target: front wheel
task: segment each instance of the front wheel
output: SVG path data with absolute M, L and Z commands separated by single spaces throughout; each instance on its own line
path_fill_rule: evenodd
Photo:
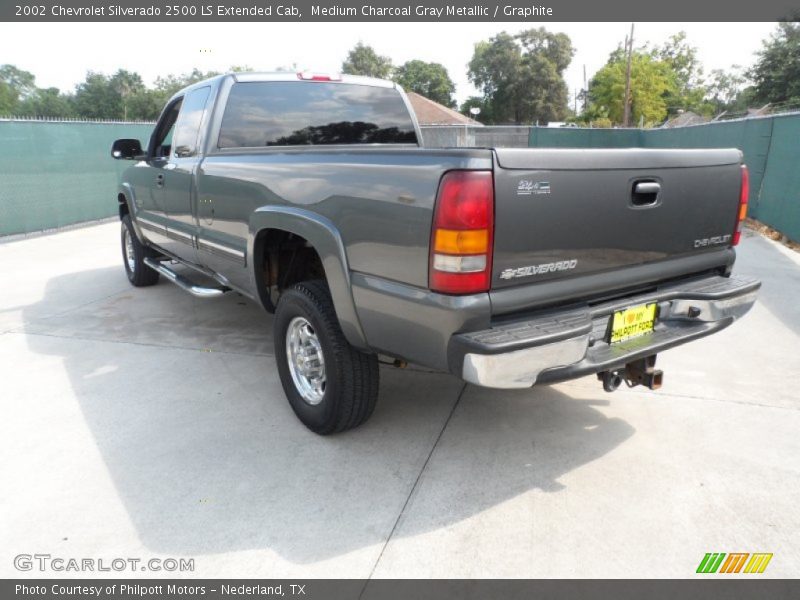
M 121 229 L 121 237 L 123 261 L 129 282 L 136 287 L 154 286 L 159 280 L 159 273 L 148 267 L 144 262 L 144 257 L 155 257 L 153 250 L 143 245 L 139 240 L 133 228 L 130 215 L 126 215 L 122 218 Z
M 326 283 L 314 281 L 300 283 L 282 294 L 275 313 L 274 330 L 275 354 L 282 386 L 292 408 L 300 420 L 311 430 L 322 435 L 340 432 L 359 426 L 371 416 L 377 399 L 379 383 L 378 356 L 361 352 L 349 344 L 340 328 Z

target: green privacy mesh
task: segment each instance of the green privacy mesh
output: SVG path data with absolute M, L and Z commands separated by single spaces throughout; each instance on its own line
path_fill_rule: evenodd
M 153 126 L 149 124 L 25 121 L 0 121 L 0 235 L 38 231 L 110 216 L 117 212 L 116 194 L 119 175 L 130 162 L 113 160 L 110 155 L 111 144 L 115 139 L 124 137 L 139 138 L 144 144 L 149 137 Z

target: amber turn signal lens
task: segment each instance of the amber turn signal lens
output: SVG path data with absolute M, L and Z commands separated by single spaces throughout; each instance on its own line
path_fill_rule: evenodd
M 484 229 L 478 230 L 461 230 L 437 229 L 435 233 L 435 252 L 447 254 L 479 254 L 486 253 L 488 249 L 489 237 L 488 231 Z

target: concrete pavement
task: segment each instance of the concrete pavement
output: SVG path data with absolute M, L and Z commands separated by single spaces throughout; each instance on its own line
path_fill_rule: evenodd
M 530 390 L 501 392 L 468 386 L 446 374 L 383 368 L 379 406 L 365 427 L 325 439 L 308 432 L 295 418 L 283 396 L 272 356 L 271 317 L 236 294 L 213 301 L 196 300 L 168 283 L 139 290 L 128 285 L 121 263 L 117 223 L 112 223 L 0 244 L 0 451 L 0 577 L 27 576 L 13 568 L 15 555 L 41 553 L 67 558 L 194 558 L 194 577 L 691 577 L 705 552 L 772 552 L 774 556 L 764 576 L 797 577 L 800 560 L 800 391 L 800 255 L 753 234 L 743 240 L 736 272 L 760 277 L 764 282 L 759 303 L 747 317 L 722 333 L 660 355 L 666 386 L 658 392 L 636 389 L 605 394 L 594 377 Z M 59 576 L 65 573 L 31 571 L 31 576 Z M 176 574 L 145 572 L 146 577 Z

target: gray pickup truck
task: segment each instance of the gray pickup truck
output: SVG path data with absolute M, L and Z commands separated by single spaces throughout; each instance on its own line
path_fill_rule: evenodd
M 596 374 L 608 392 L 622 383 L 659 388 L 663 374 L 654 367 L 657 352 L 722 330 L 752 307 L 760 282 L 730 275 L 748 198 L 748 177 L 739 150 L 427 148 L 404 92 L 393 82 L 358 77 L 280 73 L 272 74 L 229 74 L 198 83 L 178 92 L 165 107 L 146 148 L 137 140 L 116 140 L 111 156 L 134 161 L 122 176 L 118 194 L 124 267 L 133 286 L 153 286 L 161 275 L 197 297 L 212 298 L 236 290 L 275 314 L 273 333 L 278 371 L 290 404 L 304 425 L 321 434 L 343 431 L 363 423 L 373 412 L 378 393 L 379 355 L 398 366 L 410 362 L 451 373 L 475 385 L 497 388 L 522 388 Z

